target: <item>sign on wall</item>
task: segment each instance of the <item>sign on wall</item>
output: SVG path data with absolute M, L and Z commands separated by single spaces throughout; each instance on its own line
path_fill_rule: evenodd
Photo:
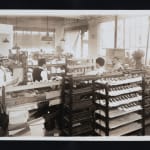
M 120 62 L 124 63 L 125 57 L 125 49 L 120 49 L 114 48 L 116 49 L 106 49 L 106 64 L 112 64 L 112 61 L 114 57 L 118 57 L 120 60 Z

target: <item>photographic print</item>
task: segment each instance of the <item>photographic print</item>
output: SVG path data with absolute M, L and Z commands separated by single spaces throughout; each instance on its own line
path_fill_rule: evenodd
M 136 10 L 41 10 L 0 10 L 0 139 L 19 139 L 62 140 L 117 140 L 122 139 L 126 140 L 133 139 L 141 139 L 141 137 L 150 135 L 150 37 L 150 10 Z

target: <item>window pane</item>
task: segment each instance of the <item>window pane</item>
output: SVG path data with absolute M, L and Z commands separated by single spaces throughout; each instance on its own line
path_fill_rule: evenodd
M 121 20 L 118 20 L 117 29 L 117 48 L 124 48 L 124 42 L 123 44 L 124 35 L 123 30 L 124 32 L 124 24 L 123 19 L 119 19 Z
M 106 52 L 106 49 L 109 48 L 114 48 L 114 34 L 115 26 L 114 21 L 110 21 L 112 22 L 107 22 L 101 23 L 99 24 L 98 33 L 99 39 L 98 43 L 99 55 L 101 56 L 105 56 Z

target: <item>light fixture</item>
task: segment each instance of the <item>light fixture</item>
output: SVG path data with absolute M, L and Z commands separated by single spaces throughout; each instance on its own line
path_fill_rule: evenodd
M 65 42 L 64 36 L 60 41 L 63 42 Z
M 20 48 L 17 43 L 17 32 L 15 32 L 14 36 L 14 40 L 16 44 L 11 48 L 14 49 L 18 49 L 16 50 L 20 49 Z M 17 16 L 16 19 L 16 24 L 15 28 L 17 29 Z
M 20 48 L 17 44 L 17 43 L 11 48 L 14 49 L 20 49 Z
M 7 36 L 3 41 L 3 43 L 9 43 L 9 39 L 8 41 Z
M 53 39 L 54 38 L 49 36 L 48 25 L 49 27 L 48 22 L 48 15 L 47 17 L 47 30 L 46 35 L 41 38 L 42 41 L 52 41 Z
M 51 42 L 49 41 L 45 44 L 51 44 Z
M 60 41 L 63 42 L 65 42 L 65 31 L 64 29 L 63 36 Z
M 7 37 L 3 40 L 3 43 L 9 43 L 9 41 Z M 7 23 L 7 15 L 6 17 L 6 25 Z

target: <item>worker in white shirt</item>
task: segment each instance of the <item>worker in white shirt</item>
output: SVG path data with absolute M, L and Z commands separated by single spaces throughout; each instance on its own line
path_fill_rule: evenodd
M 122 71 L 124 68 L 120 61 L 118 57 L 114 57 L 112 62 L 113 64 L 112 71 Z
M 102 57 L 98 57 L 96 60 L 96 69 L 92 71 L 86 73 L 86 75 L 100 75 L 106 72 L 104 65 L 105 65 L 105 61 Z
M 11 74 L 9 70 L 8 72 L 8 68 L 6 68 L 4 63 L 5 61 L 1 59 L 0 62 L 0 87 L 4 86 L 15 85 L 18 83 L 18 78 L 14 78 Z

